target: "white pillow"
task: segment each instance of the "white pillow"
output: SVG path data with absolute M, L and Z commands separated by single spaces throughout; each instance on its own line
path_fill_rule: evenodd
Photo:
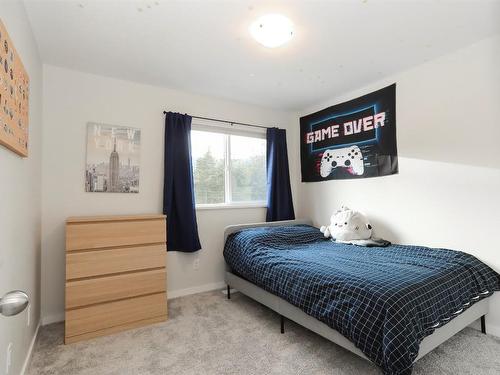
M 372 238 L 372 228 L 366 216 L 359 212 L 350 209 L 346 207 L 344 207 L 332 215 L 330 219 L 330 224 L 328 227 L 322 226 L 320 230 L 324 233 L 325 237 L 331 237 L 338 241 L 363 240 Z

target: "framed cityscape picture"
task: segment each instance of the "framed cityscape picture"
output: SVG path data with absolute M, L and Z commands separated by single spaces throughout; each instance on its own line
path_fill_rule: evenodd
M 140 153 L 140 130 L 135 128 L 95 123 L 91 122 L 87 124 L 87 153 L 85 177 L 85 192 L 126 193 L 139 193 Z

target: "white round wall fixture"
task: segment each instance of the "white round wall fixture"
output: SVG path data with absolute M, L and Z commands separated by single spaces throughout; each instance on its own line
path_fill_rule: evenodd
M 276 48 L 288 42 L 293 36 L 293 24 L 290 19 L 280 14 L 267 14 L 259 18 L 250 25 L 249 31 L 253 38 L 259 43 L 268 48 Z

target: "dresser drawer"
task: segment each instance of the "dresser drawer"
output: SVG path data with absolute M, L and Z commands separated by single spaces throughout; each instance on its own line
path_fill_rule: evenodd
M 65 326 L 67 338 L 92 332 L 109 329 L 113 327 L 122 326 L 135 323 L 139 321 L 162 317 L 166 318 L 167 312 L 166 297 L 165 293 L 156 294 L 100 304 L 66 311 L 66 317 Z
M 146 219 L 142 220 L 108 221 L 84 222 L 71 222 L 67 224 L 66 237 L 66 249 L 68 252 L 76 250 L 101 248 L 106 247 L 117 247 L 127 245 L 136 245 L 162 243 L 166 243 L 166 232 L 165 219 Z
M 112 276 L 103 277 L 74 281 L 68 281 L 66 284 L 66 309 L 71 309 L 77 307 L 99 303 L 113 301 L 121 299 L 166 291 L 166 274 L 165 267 L 161 269 L 129 273 Z
M 67 253 L 66 256 L 66 280 L 88 277 L 107 275 L 116 273 L 162 267 L 166 266 L 166 247 L 164 243 L 160 245 L 153 245 L 112 249 Z

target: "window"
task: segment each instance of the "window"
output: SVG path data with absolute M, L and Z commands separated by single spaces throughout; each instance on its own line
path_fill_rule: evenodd
M 195 199 L 197 207 L 255 205 L 266 205 L 266 141 L 263 133 L 246 133 L 213 127 L 213 129 L 194 125 L 191 133 L 192 155 L 194 178 Z

